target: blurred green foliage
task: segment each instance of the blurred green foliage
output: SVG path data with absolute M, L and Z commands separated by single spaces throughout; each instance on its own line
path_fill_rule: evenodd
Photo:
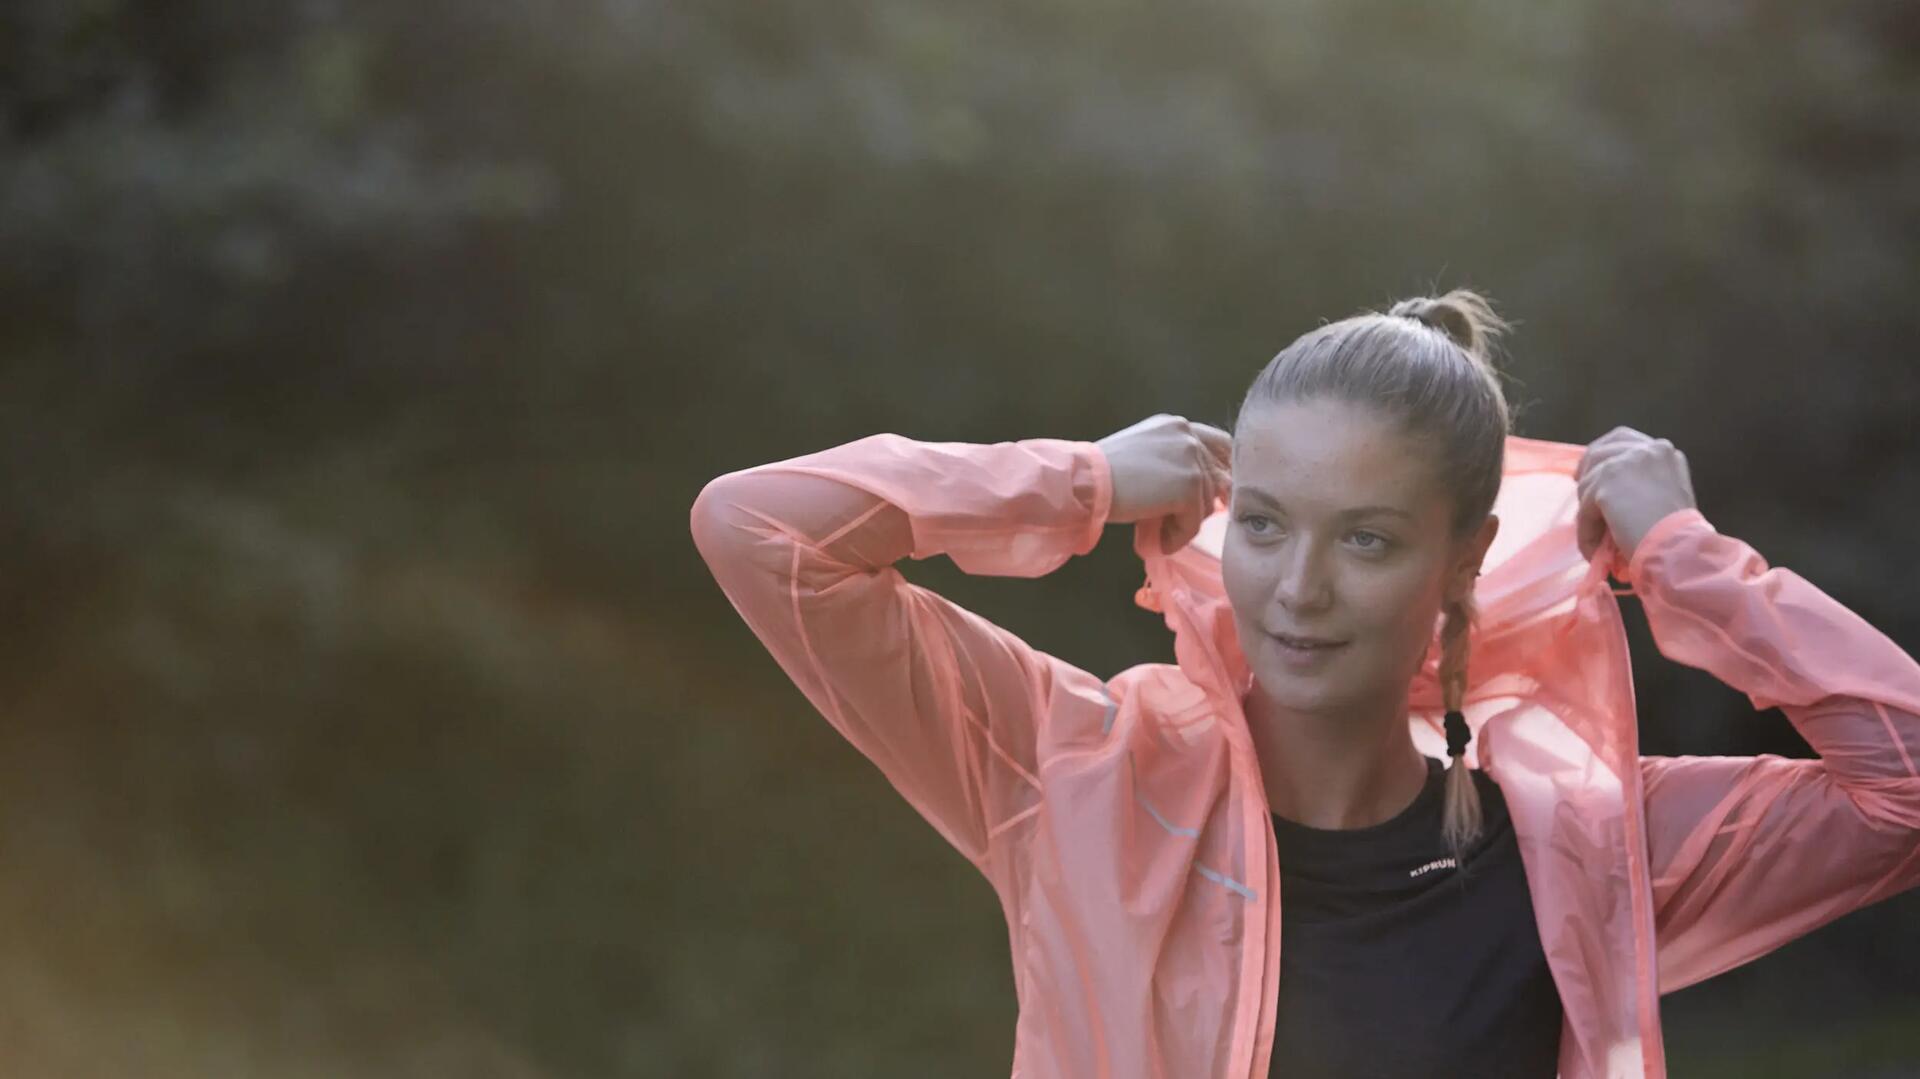
M 1317 321 L 1460 283 L 1484 289 L 1520 324 L 1508 361 L 1523 434 L 1580 443 L 1627 423 L 1685 448 L 1706 514 L 1910 646 L 1920 641 L 1920 584 L 1906 541 L 1920 524 L 1920 387 L 1911 352 L 1920 324 L 1920 9 L 1909 3 L 1404 3 L 1381 0 L 800 4 L 779 0 L 234 4 L 13 0 L 0 15 L 0 588 L 11 627 L 0 655 L 0 914 L 0 1049 L 8 1075 L 984 1076 L 1008 1067 L 1014 1003 L 1003 928 L 991 893 L 789 687 L 704 574 L 685 532 L 692 497 L 715 474 L 889 429 L 924 439 L 1096 438 L 1159 410 L 1225 423 L 1261 362 Z M 1920 1075 L 1917 901 L 1901 896 L 1664 1003 L 1676 1075 Z M 1129 603 L 1138 565 L 1118 535 L 1043 582 L 967 579 L 942 562 L 909 573 L 1096 672 L 1169 657 L 1164 629 Z M 1630 604 L 1648 753 L 1805 752 L 1784 718 L 1659 658 Z

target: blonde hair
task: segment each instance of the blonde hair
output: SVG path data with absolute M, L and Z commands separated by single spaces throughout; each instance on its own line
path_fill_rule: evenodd
M 1490 514 L 1503 477 L 1505 443 L 1513 423 L 1492 351 L 1496 339 L 1510 328 L 1478 292 L 1457 288 L 1441 296 L 1402 299 L 1383 313 L 1370 311 L 1308 331 L 1273 358 L 1255 378 L 1238 412 L 1237 428 L 1253 407 L 1325 399 L 1371 406 L 1399 422 L 1404 433 L 1430 452 L 1437 479 L 1446 485 L 1452 502 L 1451 539 L 1459 543 L 1478 530 Z M 1464 597 L 1444 600 L 1438 672 L 1446 711 L 1461 711 L 1466 688 L 1470 629 L 1478 614 L 1470 590 Z M 1442 835 L 1463 871 L 1466 851 L 1483 829 L 1479 795 L 1463 755 L 1454 755 L 1446 773 Z

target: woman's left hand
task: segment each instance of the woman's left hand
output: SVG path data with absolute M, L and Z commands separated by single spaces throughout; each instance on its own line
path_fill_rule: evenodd
M 1622 566 L 1629 562 L 1640 541 L 1658 520 L 1677 510 L 1697 506 L 1685 456 L 1666 439 L 1657 439 L 1622 425 L 1590 443 L 1576 471 L 1579 506 L 1577 528 L 1581 555 L 1591 560 L 1604 537 L 1610 532 Z

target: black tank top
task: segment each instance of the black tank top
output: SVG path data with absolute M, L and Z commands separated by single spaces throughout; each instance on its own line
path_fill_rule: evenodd
M 1360 829 L 1318 830 L 1273 814 L 1281 876 L 1282 943 L 1272 1075 L 1274 1079 L 1428 1079 L 1455 1076 L 1555 1079 L 1563 1008 L 1544 955 L 1515 837 L 1500 789 L 1485 773 L 1474 769 L 1485 828 L 1467 854 L 1464 871 L 1453 864 L 1440 833 L 1445 774 L 1443 762 L 1428 756 L 1428 782 L 1410 806 L 1388 821 Z

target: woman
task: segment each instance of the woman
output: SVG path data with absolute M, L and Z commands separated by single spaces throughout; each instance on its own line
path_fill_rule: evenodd
M 1478 295 L 1461 290 L 1318 327 L 1278 354 L 1252 383 L 1232 433 L 1160 415 L 1092 443 L 1048 438 L 989 444 L 919 442 L 888 433 L 712 480 L 692 507 L 693 536 L 727 597 L 805 695 L 996 888 L 1009 928 L 1019 1000 L 1014 1076 L 1664 1076 L 1657 996 L 1746 962 L 1837 917 L 1920 883 L 1920 664 L 1834 599 L 1711 526 L 1696 507 L 1682 453 L 1622 427 L 1584 448 L 1514 436 L 1487 347 L 1502 325 Z M 967 572 L 1036 577 L 1093 548 L 1107 524 L 1130 522 L 1147 575 L 1135 601 L 1167 617 L 1177 663 L 1138 665 L 1103 681 L 899 576 L 896 561 L 946 554 Z M 1641 757 L 1624 637 L 1609 571 L 1639 596 L 1663 655 L 1712 672 L 1763 708 L 1781 706 L 1820 757 Z

